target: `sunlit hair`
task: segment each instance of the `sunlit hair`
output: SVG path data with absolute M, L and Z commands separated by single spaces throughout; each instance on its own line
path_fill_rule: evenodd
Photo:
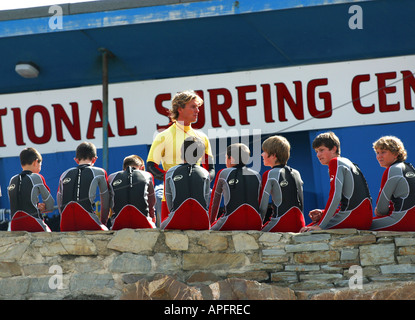
M 397 160 L 400 161 L 405 161 L 407 157 L 407 153 L 401 140 L 398 138 L 394 136 L 384 136 L 379 139 L 373 143 L 373 148 L 376 153 L 377 149 L 385 150 L 390 150 L 393 154 L 397 155 Z
M 276 135 L 268 138 L 262 143 L 262 147 L 263 151 L 267 152 L 269 156 L 274 155 L 277 157 L 279 163 L 283 164 L 281 165 L 286 165 L 290 156 L 290 143 L 285 137 Z
M 131 166 L 132 167 L 136 167 L 144 170 L 145 167 L 144 162 L 144 161 L 140 156 L 136 155 L 131 155 L 126 157 L 125 157 L 123 161 L 123 167 L 124 171 L 127 167 Z
M 323 146 L 327 147 L 331 151 L 335 145 L 337 149 L 336 155 L 340 155 L 340 141 L 338 137 L 332 132 L 326 132 L 318 135 L 314 140 L 312 144 L 313 149 L 316 149 L 322 146 Z
M 199 106 L 203 104 L 203 100 L 192 90 L 188 90 L 188 91 L 179 92 L 173 97 L 172 102 L 172 106 L 170 110 L 169 111 L 169 115 L 172 121 L 173 120 L 177 120 L 177 119 L 179 115 L 178 108 L 184 108 L 187 103 L 195 99 L 197 102 Z

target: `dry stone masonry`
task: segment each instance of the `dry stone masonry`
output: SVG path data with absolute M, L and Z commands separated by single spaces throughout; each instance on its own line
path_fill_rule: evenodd
M 415 298 L 412 293 L 415 288 L 415 232 L 376 232 L 345 229 L 298 234 L 288 233 L 266 233 L 255 231 L 237 231 L 233 232 L 125 229 L 120 231 L 48 233 L 0 232 L 0 299 L 236 299 L 344 299 L 356 298 L 366 299 L 392 297 Z M 380 288 L 390 293 L 381 295 Z

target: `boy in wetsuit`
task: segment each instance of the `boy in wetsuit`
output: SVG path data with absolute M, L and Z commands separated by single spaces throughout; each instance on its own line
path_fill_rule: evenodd
M 108 230 L 105 226 L 109 215 L 109 197 L 107 181 L 107 174 L 105 170 L 94 165 L 98 157 L 97 156 L 95 145 L 89 142 L 83 142 L 76 148 L 76 155 L 74 159 L 78 166 L 70 168 L 63 173 L 60 178 L 57 196 L 57 202 L 60 213 L 62 214 L 65 208 L 69 203 L 74 202 L 78 203 L 84 210 L 88 212 L 90 217 L 101 230 Z M 100 194 L 101 213 L 99 218 L 94 212 L 96 193 L 98 187 Z M 79 230 L 87 230 L 84 228 L 79 226 Z M 79 231 L 77 230 L 64 230 L 67 231 Z M 62 228 L 62 219 L 61 222 L 61 230 L 64 231 Z
M 154 207 L 156 200 L 154 190 L 154 180 L 152 175 L 145 170 L 144 162 L 142 158 L 136 155 L 131 155 L 123 159 L 123 170 L 111 174 L 108 178 L 110 197 L 110 206 L 114 212 L 111 216 L 111 224 L 116 226 L 115 222 L 122 209 L 128 205 L 137 209 L 139 213 L 146 217 L 151 227 L 155 228 L 155 220 Z M 149 227 L 147 223 L 141 226 L 142 228 Z M 127 226 L 124 227 L 134 228 L 134 226 Z
M 196 164 L 203 155 L 205 150 L 205 146 L 202 140 L 197 137 L 187 137 L 183 144 L 182 153 L 184 162 L 169 169 L 165 176 L 165 193 L 166 203 L 169 210 L 169 215 L 161 224 L 161 229 L 179 229 L 183 230 L 188 229 L 202 230 L 210 227 L 207 207 L 210 194 L 210 182 L 209 173 L 206 169 Z
M 260 230 L 262 227 L 262 220 L 258 211 L 259 203 L 258 203 L 261 184 L 261 177 L 258 172 L 246 167 L 250 156 L 250 151 L 248 147 L 241 143 L 236 143 L 228 146 L 226 154 L 226 168 L 219 171 L 216 177 L 211 197 L 209 214 L 212 225 L 210 230 Z M 218 217 L 219 208 L 222 196 L 224 199 L 225 210 L 222 216 Z M 240 220 L 238 217 L 244 217 Z
M 300 173 L 286 164 L 290 156 L 290 144 L 287 139 L 281 136 L 272 136 L 265 140 L 262 145 L 263 152 L 262 155 L 264 165 L 272 168 L 264 173 L 262 177 L 262 184 L 260 202 L 260 212 L 263 220 L 264 219 L 268 208 L 269 197 L 271 196 L 272 200 L 272 213 L 269 221 L 264 221 L 264 226 L 262 231 L 273 232 L 299 232 L 301 228 L 305 226 L 303 214 L 303 183 Z
M 319 135 L 313 141 L 312 146 L 315 151 L 320 163 L 329 167 L 330 185 L 329 199 L 324 210 L 318 209 L 314 209 L 308 214 L 313 222 L 299 231 L 301 232 L 324 229 L 355 228 L 361 230 L 369 230 L 372 219 L 372 208 L 371 199 L 368 186 L 365 178 L 357 165 L 353 163 L 348 159 L 340 156 L 340 142 L 337 136 L 332 132 L 327 132 Z
M 8 187 L 8 194 L 10 201 L 12 222 L 11 220 L 11 231 L 33 231 L 29 225 L 29 218 L 23 215 L 15 216 L 16 212 L 21 211 L 35 219 L 37 225 L 44 231 L 50 231 L 50 229 L 44 222 L 42 214 L 53 210 L 54 206 L 54 201 L 50 193 L 50 189 L 46 184 L 44 177 L 40 174 L 42 162 L 42 156 L 35 148 L 25 148 L 20 154 L 20 161 L 23 171 L 19 174 L 12 177 Z M 42 197 L 43 203 L 39 203 L 39 195 Z M 19 221 L 13 219 L 19 219 Z
M 376 157 L 381 167 L 386 168 L 382 176 L 381 185 L 375 209 L 375 216 L 370 229 L 378 231 L 380 230 L 393 231 L 415 231 L 415 168 L 409 163 L 405 162 L 407 158 L 407 153 L 401 140 L 393 136 L 387 136 L 379 138 L 372 146 L 376 153 Z

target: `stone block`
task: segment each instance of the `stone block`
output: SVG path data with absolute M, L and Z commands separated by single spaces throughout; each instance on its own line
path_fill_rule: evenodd
M 165 232 L 165 241 L 167 246 L 172 250 L 179 250 L 184 251 L 188 250 L 189 244 L 189 240 L 186 234 L 179 233 L 173 232 Z
M 130 253 L 123 253 L 115 258 L 109 266 L 109 271 L 111 272 L 130 273 L 134 273 L 138 274 L 143 273 L 147 273 L 151 271 L 152 265 L 150 260 L 147 256 L 143 255 L 138 255 Z
M 303 233 L 292 236 L 295 243 L 314 242 L 320 242 L 324 241 L 329 240 L 331 239 L 331 235 L 327 233 Z
M 228 247 L 228 242 L 227 237 L 218 234 L 212 233 L 203 233 L 198 237 L 197 242 L 198 244 L 205 247 L 206 248 L 210 251 L 222 251 L 227 249 Z
M 382 274 L 411 274 L 415 273 L 415 265 L 407 264 L 402 264 L 400 265 L 390 265 L 380 266 L 380 267 Z
M 341 250 L 341 254 L 340 259 L 343 260 L 354 260 L 358 258 L 359 253 L 359 249 L 347 248 L 345 248 Z
M 273 246 L 278 245 L 278 244 L 282 237 L 282 234 L 280 233 L 268 232 L 264 232 L 259 238 L 258 242 L 265 246 Z
M 100 274 L 91 273 L 87 274 L 76 274 L 71 277 L 70 284 L 70 290 L 75 291 L 84 290 L 91 291 L 104 288 L 110 288 L 114 287 L 115 282 L 111 274 Z
M 397 237 L 393 240 L 395 240 L 395 245 L 399 247 L 402 246 L 415 246 L 415 238 L 409 237 Z
M 31 243 L 30 239 L 25 236 L 19 236 L 17 237 L 5 237 L 1 238 L 0 247 L 0 261 L 19 261 Z
M 415 246 L 410 246 L 412 247 L 399 247 L 398 252 L 399 255 L 415 255 Z
M 232 235 L 232 237 L 236 253 L 237 252 L 241 252 L 246 251 L 255 250 L 259 249 L 258 243 L 256 241 L 254 237 L 248 234 L 242 233 L 239 233 Z
M 364 234 L 362 235 L 351 236 L 340 238 L 338 238 L 330 242 L 331 246 L 336 248 L 337 247 L 358 246 L 367 244 L 376 243 L 376 236 L 372 234 Z
M 340 252 L 331 250 L 329 251 L 319 251 L 315 252 L 299 253 L 295 253 L 294 256 L 294 261 L 297 263 L 303 263 L 307 264 L 309 263 L 314 264 L 325 263 L 334 261 L 338 261 L 340 256 Z
M 298 277 L 296 272 L 277 272 L 275 273 L 271 273 L 271 281 L 274 282 L 298 282 Z
M 216 253 L 196 254 L 189 253 L 191 254 L 183 253 L 183 270 L 227 270 L 238 269 L 245 266 L 249 264 L 249 260 L 245 254 L 239 253 Z
M 17 262 L 0 262 L 0 277 L 3 278 L 22 275 L 22 272 L 20 266 Z
M 111 249 L 123 252 L 127 252 L 138 253 L 148 251 L 152 251 L 156 243 L 159 236 L 160 230 L 146 230 L 142 229 L 138 230 L 130 229 L 123 229 L 116 232 L 108 244 L 108 248 Z
M 395 248 L 394 244 L 376 244 L 374 245 L 360 246 L 360 260 L 362 266 L 377 265 L 391 264 L 395 263 Z
M 60 241 L 64 250 L 67 252 L 65 253 L 61 253 L 63 254 L 79 256 L 86 255 L 96 255 L 97 251 L 95 246 L 93 242 L 88 239 L 84 237 L 80 237 L 74 238 L 70 237 L 64 238 L 66 237 L 62 237 Z
M 329 250 L 329 247 L 327 243 L 300 243 L 302 244 L 298 244 L 286 245 L 285 248 L 286 252 L 297 252 L 316 251 L 322 251 Z
M 277 248 L 273 249 L 263 249 L 262 252 L 262 257 L 261 261 L 264 263 L 280 263 L 289 261 L 290 256 L 291 255 L 286 253 L 286 251 L 282 248 L 278 249 Z
M 285 271 L 293 271 L 308 272 L 319 271 L 320 269 L 320 265 L 317 264 L 313 265 L 306 265 L 299 264 L 295 265 L 286 265 L 285 267 Z

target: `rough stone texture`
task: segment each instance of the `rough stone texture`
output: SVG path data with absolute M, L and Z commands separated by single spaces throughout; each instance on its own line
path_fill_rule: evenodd
M 125 229 L 119 231 L 50 233 L 0 232 L 0 299 L 190 299 L 194 300 L 207 299 L 285 299 L 414 299 L 415 251 L 415 232 L 376 232 L 347 229 L 311 232 L 303 234 L 285 233 L 265 233 L 257 231 L 239 231 L 235 232 Z M 349 287 L 350 283 L 361 283 L 360 290 Z

